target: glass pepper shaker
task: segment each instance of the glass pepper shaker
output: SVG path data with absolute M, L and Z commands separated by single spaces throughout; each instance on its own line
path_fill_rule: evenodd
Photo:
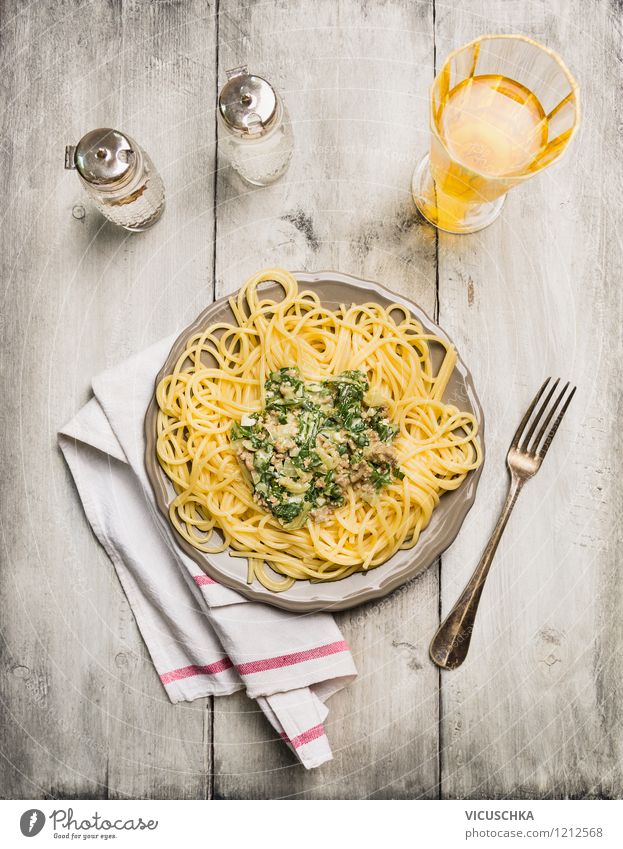
M 217 115 L 220 129 L 219 137 L 220 145 L 232 166 L 244 180 L 253 185 L 264 186 L 276 181 L 288 169 L 293 149 L 293 135 L 286 108 L 281 98 L 268 81 L 256 75 L 250 74 L 244 65 L 226 72 L 228 80 L 219 94 Z
M 100 128 L 87 133 L 76 146 L 68 145 L 65 152 L 65 169 L 77 169 L 82 184 L 102 214 L 112 222 L 131 231 L 144 231 L 157 222 L 163 213 L 165 204 L 163 183 L 149 156 L 135 141 L 125 134 L 111 128 Z

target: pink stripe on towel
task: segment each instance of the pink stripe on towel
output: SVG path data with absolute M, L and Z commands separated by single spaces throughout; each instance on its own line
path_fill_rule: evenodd
M 242 676 L 271 670 L 326 657 L 337 653 L 349 651 L 346 641 L 338 641 L 329 644 L 290 654 L 248 662 L 236 665 L 237 670 Z M 232 663 L 227 657 L 206 666 L 192 665 L 164 673 L 160 677 L 161 681 L 165 684 L 184 679 L 192 676 L 217 674 L 233 667 Z
M 193 576 L 194 581 L 198 586 L 211 585 L 218 583 L 213 579 L 206 575 L 202 574 Z
M 192 665 L 170 671 L 160 675 L 160 679 L 164 685 L 190 677 L 200 675 L 213 675 L 232 668 L 233 664 L 229 658 L 225 658 L 207 665 L 200 666 L 196 665 Z
M 325 735 L 325 730 L 323 724 L 319 724 L 303 732 L 292 739 L 291 739 L 283 732 L 279 735 L 282 739 L 291 744 L 294 748 L 298 748 Z
M 337 653 L 349 651 L 346 641 L 341 640 L 336 642 L 302 651 L 270 658 L 252 661 L 245 663 L 237 664 L 236 668 L 240 675 L 247 675 L 292 665 L 325 657 Z

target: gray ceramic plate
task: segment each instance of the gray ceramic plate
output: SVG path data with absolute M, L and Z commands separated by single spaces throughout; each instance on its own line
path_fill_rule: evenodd
M 365 573 L 358 573 L 336 582 L 318 583 L 299 581 L 286 592 L 272 593 L 257 582 L 247 586 L 246 579 L 247 563 L 245 559 L 230 556 L 227 551 L 211 556 L 198 551 L 178 535 L 179 545 L 207 575 L 253 599 L 293 611 L 341 610 L 381 597 L 421 572 L 435 560 L 454 540 L 467 513 L 473 504 L 482 467 L 470 474 L 462 486 L 442 497 L 428 526 L 413 549 L 398 552 L 384 564 Z M 415 304 L 377 284 L 336 272 L 295 273 L 303 287 L 313 289 L 325 306 L 335 309 L 341 304 L 376 302 L 386 307 L 392 303 L 403 304 L 420 321 L 426 331 L 448 339 L 447 335 Z M 173 489 L 157 461 L 155 449 L 157 406 L 153 398 L 145 417 L 146 447 L 146 468 L 159 509 L 168 520 L 168 505 L 173 497 Z M 158 377 L 157 382 L 170 372 L 186 345 L 187 339 L 200 329 L 217 322 L 235 322 L 226 297 L 209 306 L 177 339 Z M 456 367 L 443 399 L 473 413 L 480 424 L 481 441 L 484 437 L 484 418 L 469 371 L 459 357 Z M 264 289 L 267 295 L 279 295 L 280 287 L 267 283 Z M 441 350 L 431 353 L 442 359 Z

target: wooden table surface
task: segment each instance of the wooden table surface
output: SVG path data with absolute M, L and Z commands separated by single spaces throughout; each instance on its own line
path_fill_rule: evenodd
M 621 797 L 623 793 L 623 561 L 621 557 L 622 165 L 622 19 L 621 2 L 602 0 L 340 0 L 290 1 L 4 0 L 0 20 L 2 125 L 1 339 L 2 569 L 0 575 L 0 794 L 6 797 L 189 798 L 290 797 Z M 252 271 L 277 264 L 296 270 L 335 269 L 374 279 L 414 299 L 447 329 L 473 372 L 486 415 L 488 456 L 476 503 L 453 547 L 422 576 L 381 601 L 338 616 L 359 668 L 358 680 L 331 700 L 328 728 L 335 760 L 309 773 L 297 764 L 255 706 L 244 694 L 171 706 L 155 673 L 111 564 L 90 532 L 55 435 L 89 397 L 91 377 L 190 321 L 213 298 L 237 289 Z M 437 233 L 417 216 L 410 194 L 411 172 L 427 146 L 427 90 L 446 53 L 483 32 L 525 32 L 562 53 L 582 85 L 583 126 L 564 160 L 510 194 L 500 220 L 482 233 L 460 237 Z M 521 413 L 546 374 L 558 374 L 578 384 L 578 393 L 539 476 L 525 488 L 502 543 L 483 600 L 469 659 L 457 672 L 440 674 L 427 658 L 429 638 L 475 566 L 506 492 L 505 451 Z M 119 127 L 137 138 L 154 158 L 167 187 L 167 209 L 161 222 L 144 234 L 129 234 L 104 222 L 84 196 L 76 175 L 63 170 L 64 146 L 98 125 Z M 297 140 L 289 174 L 270 188 L 252 189 L 234 175 L 215 144 L 215 97 L 228 68 L 244 63 L 270 78 L 287 100 Z

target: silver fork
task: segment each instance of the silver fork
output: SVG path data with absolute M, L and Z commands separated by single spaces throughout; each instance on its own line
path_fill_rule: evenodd
M 517 429 L 507 455 L 507 464 L 510 474 L 510 484 L 507 496 L 496 525 L 479 563 L 463 592 L 446 618 L 437 631 L 430 645 L 430 655 L 435 664 L 446 669 L 455 669 L 463 663 L 468 652 L 480 598 L 499 542 L 517 498 L 525 482 L 537 473 L 576 390 L 567 382 L 554 401 L 550 403 L 560 381 L 556 379 L 533 418 L 534 412 L 545 393 L 551 378 L 547 378 L 531 403 Z M 558 413 L 550 428 L 553 417 L 558 409 Z

